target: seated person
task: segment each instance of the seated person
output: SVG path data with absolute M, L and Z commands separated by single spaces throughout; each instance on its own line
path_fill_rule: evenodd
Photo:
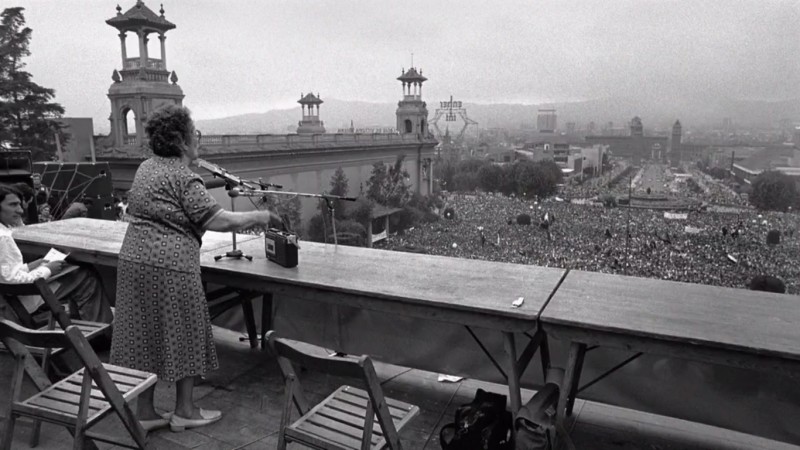
M 41 189 L 36 192 L 36 200 L 38 219 L 38 223 L 49 222 L 51 219 L 49 200 L 49 195 L 47 191 L 43 189 Z
M 22 194 L 23 210 L 27 210 L 28 207 L 33 199 L 35 194 L 33 188 L 26 183 L 23 182 L 13 183 L 12 187 L 19 191 Z
M 22 195 L 21 199 L 22 203 L 23 213 L 19 225 L 23 225 L 27 220 L 27 213 L 29 209 L 29 206 L 33 200 L 35 194 L 33 188 L 26 183 L 23 182 L 13 183 L 12 187 L 19 191 Z
M 11 186 L 0 183 L 0 283 L 19 284 L 30 283 L 39 278 L 49 278 L 64 269 L 65 263 L 61 261 L 46 261 L 39 259 L 25 265 L 21 253 L 12 236 L 12 228 L 20 223 L 23 212 L 21 194 Z M 103 290 L 102 282 L 93 269 L 82 266 L 50 282 L 50 286 L 58 299 L 69 306 L 71 318 L 110 323 L 113 317 L 108 298 Z M 20 299 L 27 311 L 33 314 L 44 302 L 39 296 L 27 296 Z M 6 318 L 14 319 L 6 313 Z

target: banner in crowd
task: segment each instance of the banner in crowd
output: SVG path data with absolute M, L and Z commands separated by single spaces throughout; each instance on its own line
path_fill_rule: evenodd
M 686 227 L 685 225 L 685 232 L 687 233 L 694 234 L 698 234 L 704 230 L 701 228 L 696 227 L 687 225 Z
M 687 220 L 688 218 L 688 213 L 680 213 L 664 212 L 664 217 L 665 219 L 676 220 Z

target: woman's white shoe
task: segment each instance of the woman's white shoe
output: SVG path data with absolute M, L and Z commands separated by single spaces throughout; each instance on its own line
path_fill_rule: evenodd
M 176 414 L 173 414 L 169 423 L 171 431 L 176 432 L 183 431 L 188 428 L 194 428 L 204 426 L 215 422 L 221 419 L 222 415 L 222 411 L 212 410 L 207 410 L 200 408 L 199 413 L 202 419 L 189 419 L 181 417 Z

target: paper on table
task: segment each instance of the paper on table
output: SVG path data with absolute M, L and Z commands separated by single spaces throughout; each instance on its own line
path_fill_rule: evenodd
M 441 382 L 451 382 L 453 383 L 461 381 L 463 377 L 444 374 L 439 374 L 438 377 L 438 381 Z
M 61 252 L 53 248 L 51 248 L 49 252 L 45 255 L 43 259 L 46 261 L 63 261 L 68 255 Z

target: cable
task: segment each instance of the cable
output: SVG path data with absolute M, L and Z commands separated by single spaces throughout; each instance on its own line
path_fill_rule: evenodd
M 327 244 L 327 231 L 325 221 L 325 216 L 323 215 L 321 215 L 322 222 L 323 228 L 323 235 L 324 243 Z M 320 201 L 324 201 L 324 199 L 320 199 Z
M 336 232 L 336 221 L 334 213 L 334 208 L 330 206 L 330 212 L 332 224 L 333 233 L 334 245 L 336 247 L 338 247 L 338 238 Z

